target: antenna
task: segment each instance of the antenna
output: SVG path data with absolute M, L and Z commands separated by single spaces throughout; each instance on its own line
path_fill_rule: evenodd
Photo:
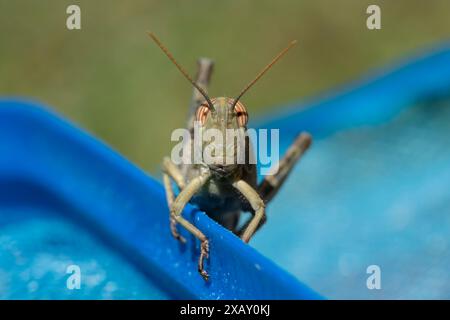
M 156 35 L 151 32 L 148 32 L 148 34 L 171 61 L 178 69 L 184 76 L 203 96 L 206 100 L 208 104 L 208 108 L 212 111 L 216 111 L 215 110 L 214 106 L 206 92 L 198 85 L 178 63 L 174 58 L 167 48 L 166 48 L 156 36 Z
M 261 78 L 270 68 L 290 50 L 297 42 L 297 40 L 292 40 L 289 45 L 284 49 L 267 65 L 265 67 L 250 83 L 246 86 L 234 100 L 234 102 L 232 106 L 232 108 L 234 108 L 236 104 L 243 95 Z

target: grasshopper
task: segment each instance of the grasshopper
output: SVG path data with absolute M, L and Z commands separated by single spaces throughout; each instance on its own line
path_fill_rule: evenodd
M 294 166 L 310 145 L 312 140 L 308 133 L 303 132 L 297 136 L 279 163 L 278 170 L 272 174 L 266 175 L 258 185 L 257 178 L 256 165 L 247 161 L 243 164 L 228 164 L 223 161 L 210 163 L 205 161 L 198 163 L 175 164 L 169 157 L 164 157 L 162 165 L 163 181 L 170 213 L 170 231 L 175 238 L 185 244 L 186 240 L 177 230 L 177 223 L 185 228 L 200 241 L 200 255 L 198 261 L 198 272 L 206 281 L 210 277 L 204 267 L 204 259 L 209 258 L 209 242 L 204 233 L 182 216 L 182 212 L 187 203 L 195 204 L 210 217 L 237 235 L 247 244 L 255 233 L 266 221 L 265 206 L 278 192 Z M 213 63 L 210 59 L 204 58 L 199 59 L 196 81 L 194 81 L 175 59 L 169 51 L 153 33 L 148 34 L 189 82 L 194 86 L 191 102 L 190 113 L 187 126 L 193 136 L 194 120 L 204 128 L 213 128 L 222 131 L 229 129 L 247 131 L 248 114 L 240 99 L 295 43 L 294 41 L 277 55 L 240 93 L 236 98 L 220 97 L 211 99 L 208 95 L 207 91 L 213 67 Z M 240 212 L 250 212 L 252 217 L 239 228 Z M 247 135 L 244 141 L 245 145 L 240 147 L 244 148 L 249 160 L 253 151 Z M 179 194 L 175 198 L 175 193 L 171 182 L 172 178 L 179 190 Z M 218 147 L 224 149 L 224 158 L 228 149 L 226 145 Z M 189 143 L 193 144 L 194 139 L 190 139 Z

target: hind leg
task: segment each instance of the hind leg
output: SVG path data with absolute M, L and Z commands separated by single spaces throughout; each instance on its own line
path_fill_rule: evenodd
M 258 192 L 264 200 L 265 203 L 269 202 L 278 192 L 293 168 L 294 166 L 309 147 L 312 141 L 311 135 L 307 133 L 300 133 L 291 145 L 279 164 L 278 171 L 275 173 L 266 175 L 265 177 L 258 187 Z

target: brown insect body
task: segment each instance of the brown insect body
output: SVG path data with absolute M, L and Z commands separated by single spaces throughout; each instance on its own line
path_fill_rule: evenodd
M 170 214 L 170 228 L 174 237 L 182 242 L 187 242 L 177 231 L 178 223 L 201 241 L 201 249 L 197 269 L 206 281 L 209 276 L 203 266 L 204 259 L 209 257 L 209 242 L 203 232 L 181 216 L 186 203 L 193 203 L 215 220 L 239 236 L 244 242 L 248 242 L 254 234 L 266 222 L 265 206 L 279 190 L 295 164 L 311 143 L 311 136 L 306 133 L 299 134 L 279 163 L 279 170 L 265 177 L 261 183 L 257 184 L 256 166 L 250 159 L 254 156 L 252 147 L 246 134 L 248 117 L 246 109 L 239 100 L 252 85 L 296 43 L 293 42 L 276 56 L 241 92 L 235 99 L 223 97 L 210 99 L 206 92 L 212 70 L 212 62 L 208 59 L 199 59 L 199 70 L 196 81 L 192 80 L 185 70 L 177 63 L 171 54 L 153 33 L 149 33 L 151 37 L 195 88 L 191 104 L 191 115 L 188 122 L 188 128 L 191 133 L 191 139 L 186 141 L 189 145 L 185 150 L 189 151 L 182 155 L 186 159 L 178 166 L 168 158 L 163 159 L 163 177 Z M 211 128 L 219 132 L 227 139 L 223 141 L 195 139 L 195 120 L 199 124 L 201 133 Z M 208 145 L 213 147 L 214 155 L 213 161 L 206 161 L 202 158 L 200 162 L 192 162 L 197 142 L 201 145 L 201 151 Z M 252 216 L 242 227 L 238 227 L 241 211 L 249 211 Z M 244 139 L 229 139 L 225 132 L 230 128 Z M 244 163 L 237 161 L 238 149 L 246 151 Z M 171 178 L 180 189 L 176 197 L 171 183 Z M 231 153 L 233 162 L 227 161 Z

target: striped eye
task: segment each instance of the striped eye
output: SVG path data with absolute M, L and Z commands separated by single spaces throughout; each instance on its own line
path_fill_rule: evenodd
M 200 105 L 197 110 L 196 115 L 196 120 L 200 122 L 201 125 L 204 125 L 206 121 L 207 116 L 209 112 L 209 108 L 205 105 Z
M 246 109 L 243 104 L 238 101 L 235 106 L 234 109 L 234 110 L 236 114 L 239 126 L 243 127 L 247 125 L 248 121 L 248 115 Z

